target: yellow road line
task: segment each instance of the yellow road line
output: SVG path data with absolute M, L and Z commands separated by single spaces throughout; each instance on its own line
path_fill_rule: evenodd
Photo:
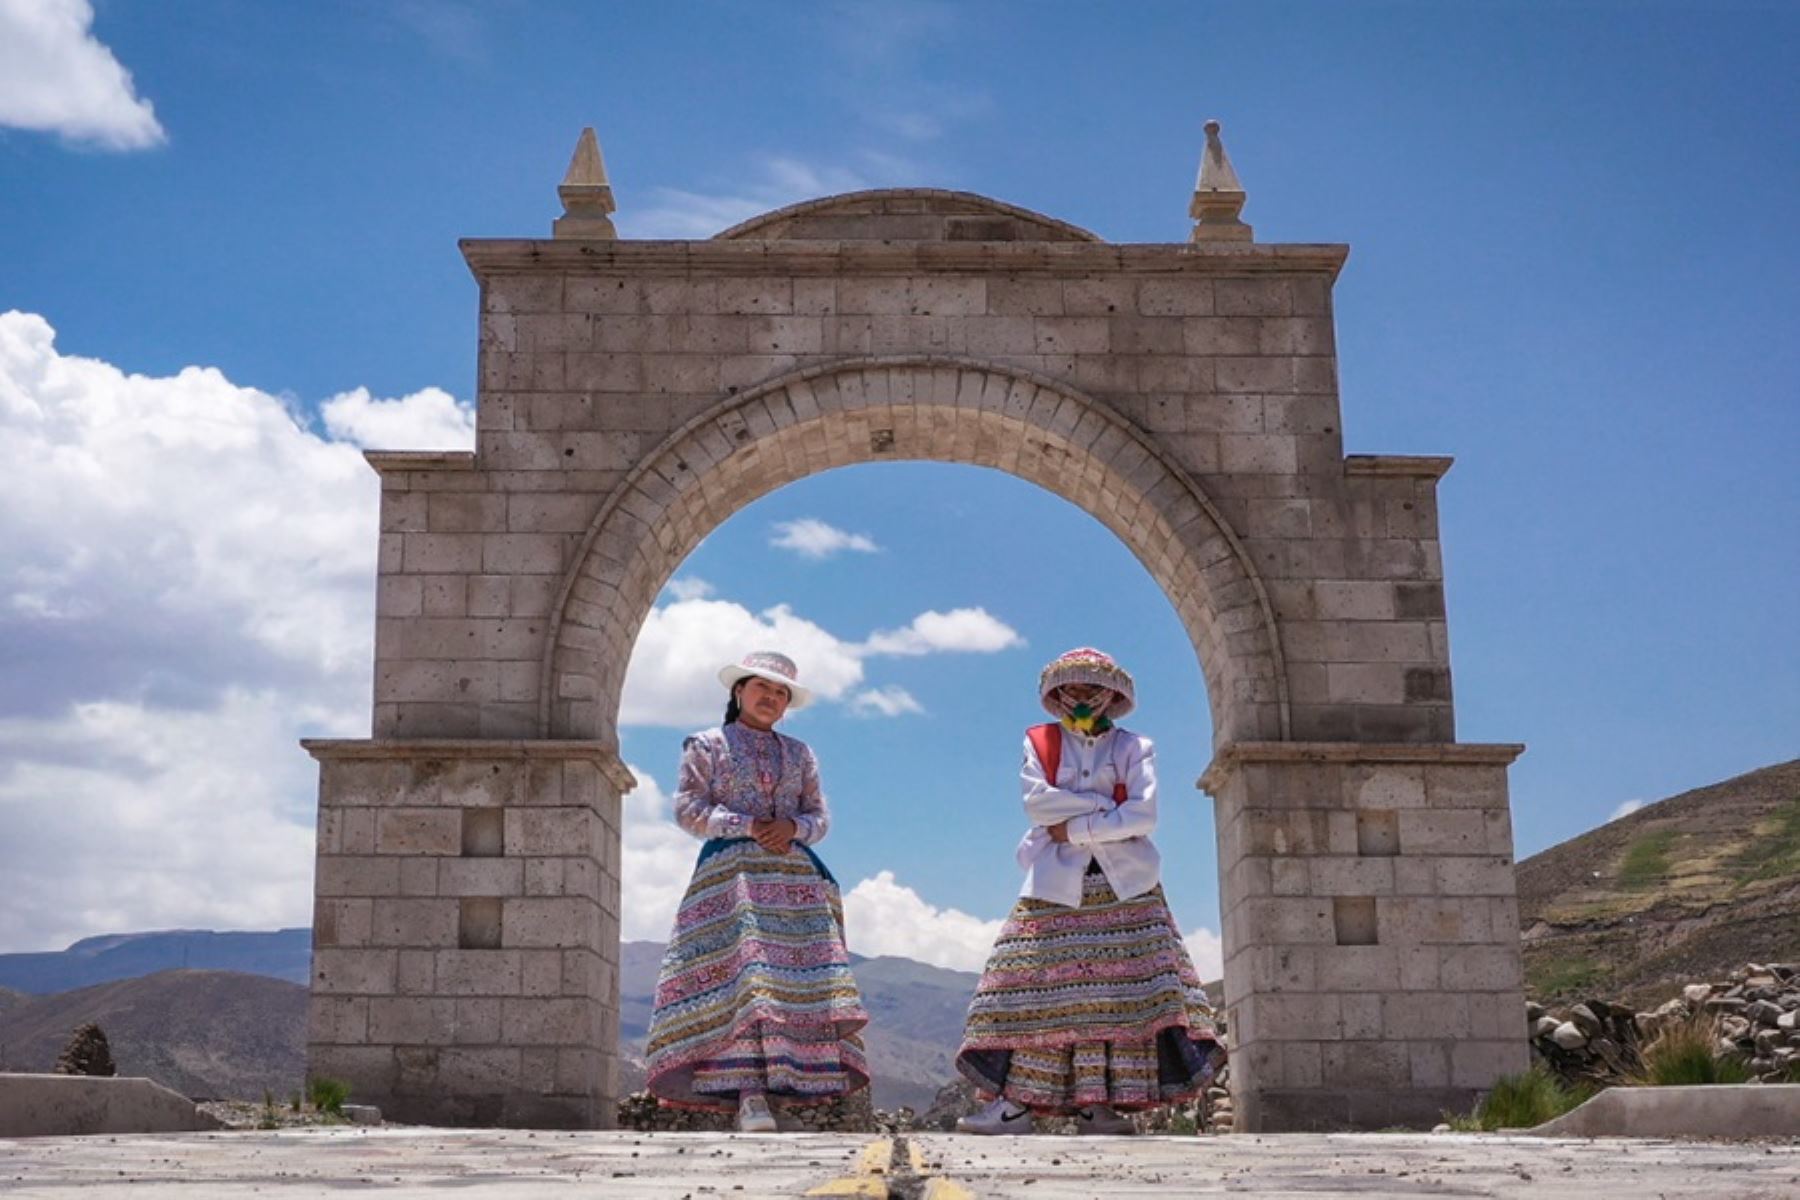
M 957 1182 L 944 1177 L 932 1177 L 927 1180 L 921 1195 L 921 1200 L 975 1200 L 975 1194 Z
M 809 1190 L 807 1196 L 859 1196 L 885 1200 L 888 1196 L 887 1176 L 892 1167 L 893 1144 L 891 1139 L 881 1138 L 873 1142 L 865 1148 L 856 1174 L 837 1178 Z

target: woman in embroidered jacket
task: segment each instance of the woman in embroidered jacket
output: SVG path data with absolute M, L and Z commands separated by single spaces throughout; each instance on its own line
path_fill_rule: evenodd
M 1112 724 L 1134 708 L 1134 681 L 1108 655 L 1087 648 L 1070 651 L 1046 666 L 1039 679 L 1040 701 L 1058 722 L 1028 730 L 1022 769 L 1023 803 L 1031 827 L 1018 847 L 1017 860 L 1026 873 L 1021 895 L 995 943 L 969 1011 L 956 1066 L 991 1103 L 957 1123 L 960 1131 L 986 1134 L 1030 1132 L 1032 1113 L 1075 1114 L 1080 1133 L 1132 1133 L 1134 1126 L 1119 1113 L 1194 1098 L 1225 1060 L 1199 981 L 1159 884 L 1160 857 L 1149 837 L 1157 822 L 1154 753 L 1151 740 Z
M 777 1127 L 766 1098 L 819 1099 L 864 1088 L 870 1079 L 859 1032 L 868 1019 L 848 964 L 839 888 L 811 848 L 828 832 L 829 816 L 814 755 L 806 744 L 772 729 L 788 710 L 802 708 L 809 699 L 791 658 L 762 650 L 719 672 L 731 695 L 723 726 L 693 735 L 684 744 L 675 803 L 677 822 L 704 842 L 661 967 L 647 1042 L 648 1087 L 663 1103 L 736 1112 L 740 1130 L 771 1133 Z

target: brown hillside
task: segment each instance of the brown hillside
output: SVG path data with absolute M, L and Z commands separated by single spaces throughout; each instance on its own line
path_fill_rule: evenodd
M 305 988 L 285 981 L 235 972 L 176 970 L 40 997 L 24 997 L 24 1003 L 0 1009 L 0 1064 L 13 1071 L 49 1071 L 74 1027 L 92 1021 L 102 1026 L 121 1075 L 144 1075 L 190 1097 L 261 1099 L 266 1091 L 283 1100 L 301 1087 L 304 1074 Z
M 1539 1000 L 1606 994 L 1639 1003 L 1665 999 L 1682 982 L 1723 978 L 1747 961 L 1800 961 L 1800 759 L 1668 798 L 1525 860 L 1517 868 L 1529 990 Z
M 0 987 L 0 1014 L 3 1014 L 24 1004 L 29 1002 L 34 998 L 27 994 L 7 988 Z

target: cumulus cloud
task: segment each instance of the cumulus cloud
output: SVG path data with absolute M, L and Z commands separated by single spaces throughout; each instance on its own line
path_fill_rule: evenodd
M 880 655 L 920 655 L 943 652 L 989 653 L 1025 644 L 1015 631 L 980 608 L 923 613 L 904 629 L 876 633 L 862 643 L 845 640 L 782 604 L 756 613 L 734 602 L 703 595 L 659 605 L 648 614 L 628 665 L 621 705 L 621 724 L 691 728 L 716 721 L 723 707 L 716 673 L 722 663 L 735 661 L 751 648 L 777 649 L 795 659 L 803 682 L 821 702 L 849 702 L 860 715 L 896 716 L 924 709 L 908 692 L 893 686 L 851 693 L 864 681 L 864 659 Z
M 1641 799 L 1628 799 L 1617 806 L 1607 818 L 1607 822 L 1611 822 L 1632 814 L 1643 808 L 1646 803 Z
M 676 601 L 653 609 L 642 626 L 628 667 L 621 704 L 622 724 L 694 727 L 716 721 L 723 709 L 723 694 L 716 676 L 721 664 L 736 661 L 751 648 L 778 649 L 793 658 L 801 669 L 800 681 L 822 700 L 837 701 L 863 679 L 863 667 L 854 647 L 782 604 L 758 613 L 728 600 L 698 598 Z
M 621 876 L 621 935 L 624 940 L 666 941 L 670 935 L 679 903 L 693 870 L 700 843 L 673 822 L 671 802 L 654 777 L 636 767 L 630 767 L 638 784 L 623 800 Z
M 802 518 L 797 520 L 778 523 L 775 527 L 775 535 L 770 542 L 772 546 L 792 550 L 805 559 L 822 560 L 844 551 L 875 553 L 880 549 L 873 540 L 865 535 L 849 533 L 815 518 Z
M 55 133 L 68 140 L 119 150 L 139 149 L 162 144 L 167 139 L 150 102 L 137 96 L 131 75 L 92 33 L 94 11 L 88 0 L 0 0 L 0 126 Z
M 654 188 L 650 205 L 638 210 L 625 205 L 615 217 L 623 236 L 640 238 L 705 239 L 755 216 L 801 201 L 898 182 L 892 172 L 905 166 L 900 160 L 883 155 L 864 156 L 869 170 L 808 162 L 789 155 L 767 154 L 755 156 L 742 168 L 735 184 L 713 192 L 664 187 Z
M 320 410 L 326 431 L 334 439 L 369 449 L 435 450 L 474 450 L 476 413 L 472 404 L 460 401 L 441 389 L 430 387 L 397 399 L 374 398 L 365 387 L 336 395 L 323 403 Z
M 858 883 L 844 898 L 846 929 L 851 950 L 868 957 L 892 955 L 951 969 L 980 971 L 1004 922 L 1000 919 L 983 920 L 958 910 L 930 905 L 914 889 L 898 883 L 892 871 L 884 870 Z
M 1212 981 L 1221 979 L 1224 973 L 1222 943 L 1220 935 L 1206 928 L 1199 928 L 1185 936 L 1183 940 L 1201 981 Z
M 850 701 L 852 711 L 859 715 L 891 717 L 909 714 L 921 714 L 926 710 L 906 689 L 897 685 L 889 685 L 880 688 L 866 689 L 855 694 Z
M 1016 631 L 981 608 L 957 608 L 948 612 L 929 611 L 919 615 L 905 628 L 874 633 L 862 646 L 863 653 L 873 655 L 916 656 L 939 652 L 990 653 L 1025 645 Z
M 274 395 L 235 385 L 218 371 L 194 366 L 167 377 L 132 376 L 105 362 L 58 353 L 51 325 L 37 314 L 0 313 L 0 570 L 0 874 L 9 884 L 0 948 L 45 948 L 74 936 L 160 925 L 234 926 L 303 925 L 309 918 L 315 767 L 295 742 L 304 734 L 356 735 L 367 731 L 378 486 L 358 447 L 373 427 L 424 432 L 448 425 L 443 395 L 430 389 L 400 400 L 352 399 L 321 435 Z

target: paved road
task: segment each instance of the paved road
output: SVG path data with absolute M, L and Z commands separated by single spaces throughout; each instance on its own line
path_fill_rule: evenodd
M 1743 1143 L 1540 1139 L 1486 1135 L 1367 1134 L 1095 1139 L 1048 1137 L 985 1139 L 934 1134 L 892 1139 L 847 1135 L 761 1135 L 581 1133 L 384 1128 L 45 1139 L 0 1141 L 0 1192 L 10 1200 L 221 1199 L 263 1195 L 278 1200 L 343 1192 L 466 1200 L 511 1200 L 531 1196 L 723 1200 L 853 1195 L 923 1200 L 1026 1196 L 1035 1200 L 1232 1195 L 1292 1197 L 1490 1197 L 1652 1200 L 1656 1197 L 1800 1198 L 1800 1136 L 1784 1142 Z

